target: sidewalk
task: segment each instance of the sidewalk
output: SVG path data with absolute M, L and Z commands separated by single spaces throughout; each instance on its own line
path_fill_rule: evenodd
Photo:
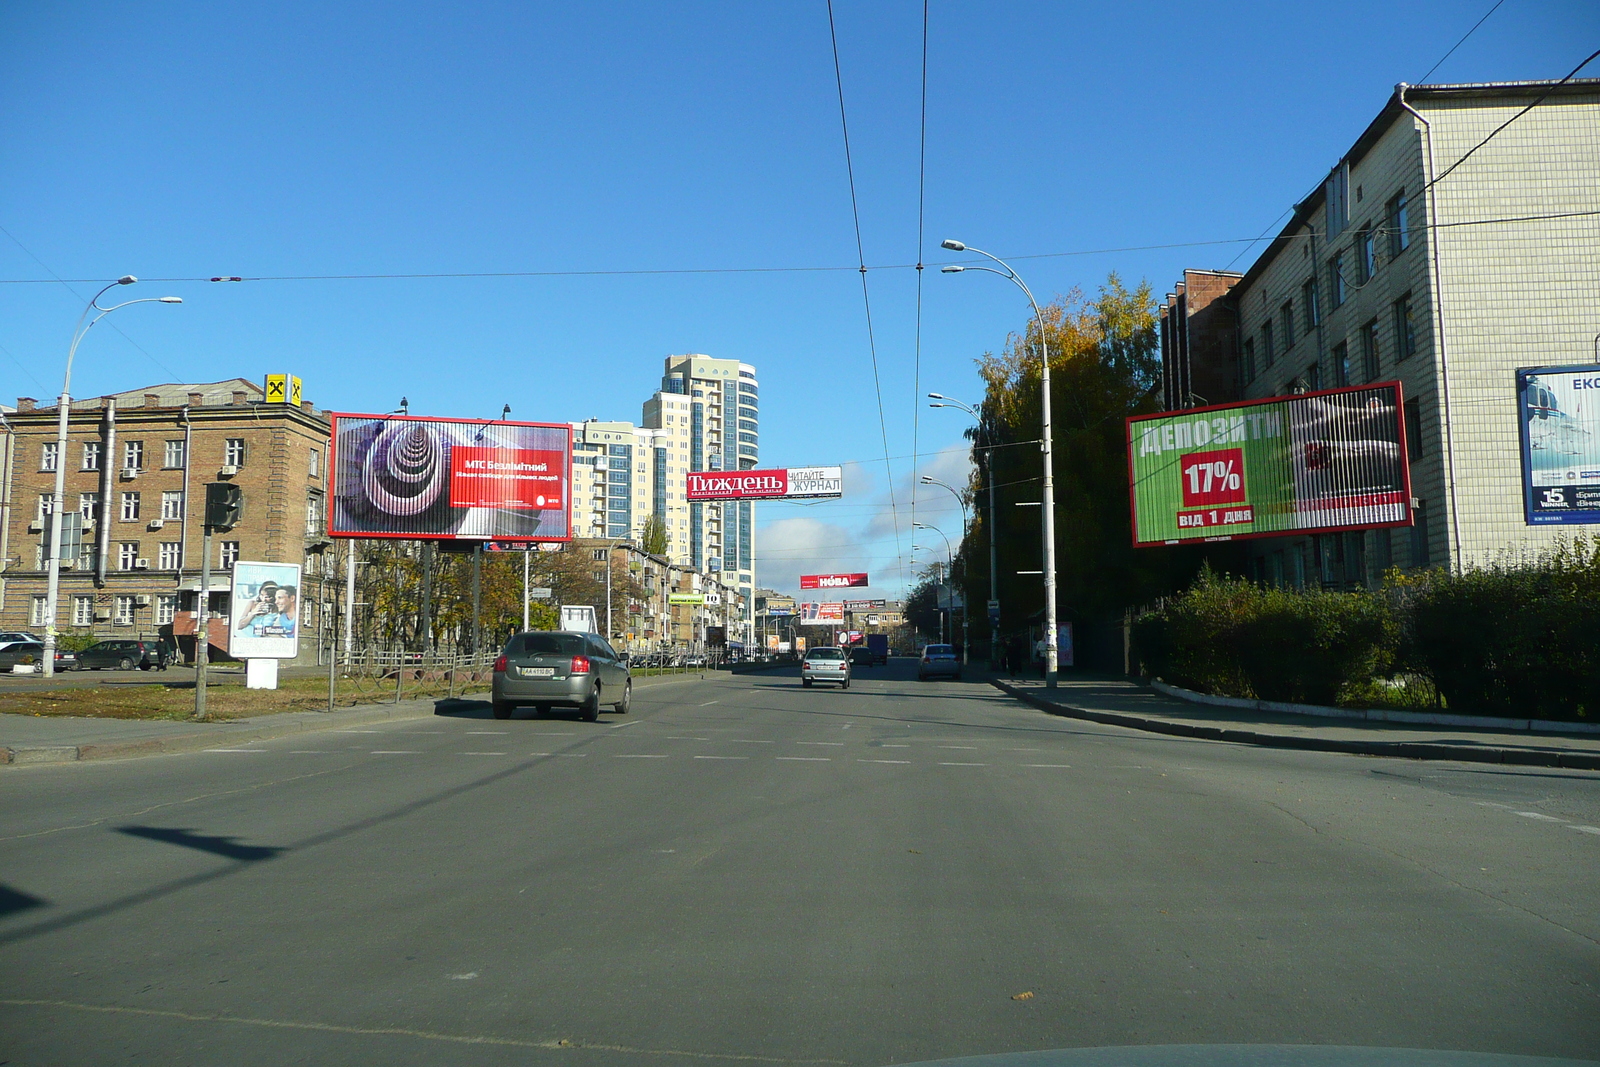
M 1393 757 L 1600 770 L 1600 736 L 1588 734 L 1533 733 L 1471 726 L 1399 724 L 1373 721 L 1315 718 L 1292 714 L 1198 705 L 1161 694 L 1147 685 L 1112 676 L 1081 675 L 1075 672 L 1063 675 L 1057 690 L 1047 690 L 1042 680 L 988 676 L 992 685 L 1049 713 L 1169 735 L 1271 747 Z
M 285 712 L 220 722 L 161 721 L 0 714 L 0 764 L 29 764 L 129 758 L 227 747 L 304 732 L 340 729 L 382 722 L 431 717 L 454 705 L 487 707 L 488 691 L 465 693 L 453 700 L 429 697 L 381 705 L 367 705 L 328 711 Z M 658 685 L 701 680 L 702 674 L 693 673 L 682 676 L 652 676 L 633 679 L 636 690 Z

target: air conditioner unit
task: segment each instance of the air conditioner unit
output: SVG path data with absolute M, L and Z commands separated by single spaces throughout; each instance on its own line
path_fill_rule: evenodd
M 103 608 L 98 606 L 94 612 L 95 619 L 103 621 L 111 619 L 112 612 L 109 607 Z
M 233 476 L 239 473 L 240 467 L 236 465 L 229 464 L 221 466 L 218 473 L 220 477 L 228 477 Z
M 159 518 L 149 521 L 148 528 L 152 530 L 158 530 L 164 528 L 164 520 Z
M 43 531 L 44 527 L 43 520 L 36 519 L 29 522 L 27 529 L 31 533 L 38 533 Z
M 59 560 L 59 567 L 62 569 L 74 569 L 78 562 L 76 558 L 66 558 L 64 557 Z
M 139 475 L 139 468 L 126 467 L 121 469 L 120 476 L 122 480 L 133 480 Z
M 147 594 L 137 594 L 134 599 L 137 606 L 149 606 L 151 602 L 151 597 Z
M 141 557 L 136 559 L 135 564 L 135 569 L 140 569 L 142 570 L 149 569 L 150 565 L 149 559 Z

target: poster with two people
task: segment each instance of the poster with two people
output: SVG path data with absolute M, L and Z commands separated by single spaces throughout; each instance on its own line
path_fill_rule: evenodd
M 296 564 L 239 561 L 233 566 L 230 654 L 238 659 L 292 659 L 298 654 L 300 584 L 301 568 Z

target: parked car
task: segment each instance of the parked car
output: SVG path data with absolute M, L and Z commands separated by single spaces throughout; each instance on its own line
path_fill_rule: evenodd
M 9 631 L 0 633 L 0 646 L 14 642 L 29 642 L 43 644 L 44 637 L 28 631 Z
M 166 669 L 171 659 L 162 643 L 154 641 L 123 639 L 112 639 L 98 642 L 78 653 L 78 666 L 87 669 L 100 669 L 109 668 L 127 670 L 137 668 L 143 670 Z
M 43 661 L 44 649 L 43 642 L 15 641 L 6 643 L 0 650 L 0 670 L 8 670 L 19 664 L 38 664 Z M 79 665 L 75 654 L 58 648 L 55 652 L 54 660 L 56 672 L 74 669 Z
M 930 644 L 924 648 L 922 657 L 919 662 L 918 675 L 920 681 L 938 675 L 948 676 L 960 679 L 962 672 L 961 664 L 952 645 L 944 644 Z
M 843 650 L 837 647 L 823 646 L 807 650 L 801 665 L 802 687 L 811 687 L 814 682 L 822 681 L 839 684 L 842 688 L 849 689 L 851 672 L 849 659 Z
M 601 705 L 609 700 L 618 714 L 627 714 L 631 705 L 631 673 L 628 665 L 601 635 L 574 631 L 529 631 L 512 636 L 493 666 L 492 707 L 496 719 L 508 719 L 517 706 L 533 706 L 540 717 L 549 714 L 553 707 L 575 707 L 584 721 L 597 721 Z

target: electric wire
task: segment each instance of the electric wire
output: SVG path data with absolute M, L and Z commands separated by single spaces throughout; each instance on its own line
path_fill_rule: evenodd
M 1503 4 L 1506 0 L 1498 0 L 1484 15 L 1422 76 L 1417 80 L 1418 84 L 1425 83 L 1428 78 Z
M 889 459 L 889 448 L 867 275 L 857 195 L 854 179 L 841 67 L 832 0 L 826 0 L 826 4 L 838 98 L 841 127 L 856 244 L 869 347 L 884 456 L 884 463 L 892 507 L 894 503 L 894 480 L 892 464 Z M 897 549 L 900 535 L 898 510 L 895 514 L 895 534 Z
M 917 507 L 919 434 L 922 397 L 920 378 L 924 266 L 922 260 L 925 236 L 925 184 L 929 2 L 924 0 L 922 16 L 922 49 L 918 184 L 918 217 L 916 247 L 917 256 L 912 429 L 912 473 L 910 519 L 915 524 Z M 908 577 L 903 569 L 902 579 Z

